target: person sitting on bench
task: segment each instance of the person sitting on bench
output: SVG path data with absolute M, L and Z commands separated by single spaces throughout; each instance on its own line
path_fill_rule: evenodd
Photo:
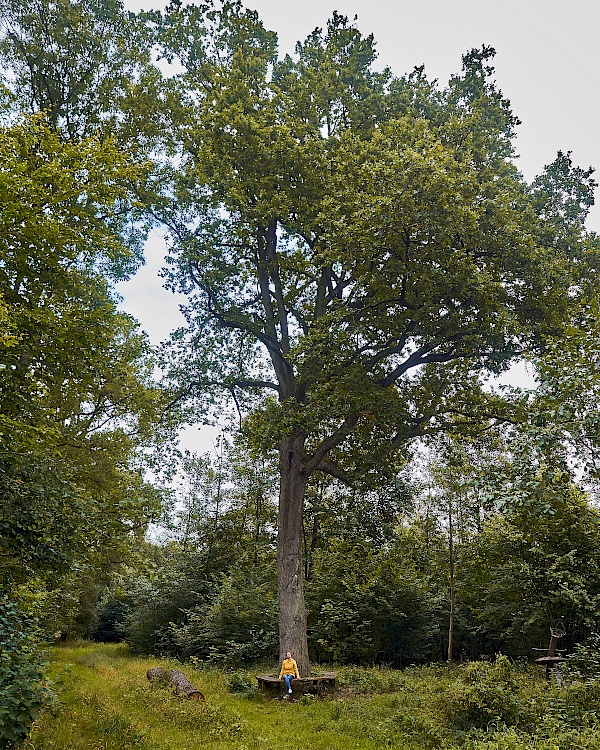
M 292 657 L 291 652 L 286 652 L 286 659 L 283 661 L 279 677 L 280 681 L 283 677 L 286 687 L 287 695 L 292 695 L 291 682 L 294 678 L 300 679 L 300 677 L 296 661 Z

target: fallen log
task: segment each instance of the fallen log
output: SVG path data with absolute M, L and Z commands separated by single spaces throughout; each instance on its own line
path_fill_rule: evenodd
M 184 696 L 188 699 L 196 701 L 204 701 L 204 696 L 202 692 L 193 686 L 183 673 L 177 670 L 164 670 L 160 667 L 156 668 L 151 668 L 147 673 L 147 677 L 150 682 L 162 681 L 171 685 L 177 695 Z

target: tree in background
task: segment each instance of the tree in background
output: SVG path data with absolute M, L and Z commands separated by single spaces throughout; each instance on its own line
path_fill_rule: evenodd
M 188 455 L 184 458 L 179 495 L 183 500 L 176 508 L 161 545 L 147 547 L 147 559 L 131 569 L 120 586 L 102 602 L 99 615 L 120 601 L 125 601 L 127 608 L 116 627 L 136 651 L 151 651 L 202 658 L 227 663 L 274 655 L 275 593 L 275 558 L 276 506 L 274 502 L 274 467 L 255 457 L 241 441 L 231 446 L 224 444 L 217 457 Z
M 147 223 L 139 198 L 148 194 L 151 173 L 144 152 L 153 144 L 147 107 L 139 106 L 161 77 L 149 62 L 149 46 L 138 42 L 143 28 L 116 3 L 17 2 L 0 2 L 0 109 L 4 124 L 0 130 L 0 314 L 3 329 L 0 350 L 0 587 L 24 609 L 40 616 L 45 636 L 56 631 L 85 630 L 99 583 L 108 579 L 109 568 L 129 553 L 133 541 L 143 535 L 149 520 L 160 512 L 160 493 L 143 479 L 145 460 L 162 406 L 160 392 L 153 380 L 153 361 L 148 342 L 130 317 L 118 311 L 112 283 L 127 278 L 140 264 Z M 33 670 L 22 670 L 11 695 L 21 701 L 20 712 L 11 707 L 9 718 L 24 717 L 39 686 L 25 679 Z
M 73 143 L 64 141 L 38 117 L 22 119 L 1 131 L 0 218 L 3 233 L 0 242 L 0 287 L 10 338 L 1 348 L 2 383 L 0 387 L 1 498 L 0 533 L 1 581 L 8 589 L 33 580 L 53 586 L 76 560 L 101 559 L 123 539 L 142 533 L 159 506 L 158 493 L 144 481 L 134 458 L 137 448 L 150 440 L 162 399 L 152 380 L 152 362 L 147 342 L 131 318 L 117 310 L 106 275 L 111 266 L 120 270 L 132 252 L 112 229 L 111 218 L 120 223 L 124 214 L 135 208 L 135 184 L 144 182 L 146 166 L 134 165 L 109 142 L 92 138 Z
M 48 622 L 66 627 L 77 619 L 81 600 L 97 589 L 93 577 L 101 581 L 132 539 L 143 535 L 149 519 L 160 511 L 160 493 L 144 481 L 142 454 L 154 439 L 157 419 L 162 408 L 160 392 L 153 380 L 154 363 L 148 342 L 131 317 L 119 312 L 112 283 L 128 278 L 142 263 L 154 166 L 145 158 L 150 148 L 158 156 L 159 111 L 156 106 L 169 91 L 151 60 L 151 42 L 141 17 L 124 11 L 121 3 L 110 0 L 83 2 L 33 0 L 0 2 L 0 65 L 3 113 L 10 124 L 3 127 L 1 144 L 3 168 L 0 178 L 0 294 L 4 304 L 0 312 L 8 321 L 2 347 L 3 384 L 1 393 L 3 482 L 3 582 L 20 588 L 22 599 L 39 604 Z M 34 579 L 52 591 L 31 591 Z
M 600 603 L 597 570 L 599 520 L 597 511 L 598 449 L 598 320 L 595 301 L 591 300 L 580 312 L 579 324 L 567 327 L 562 338 L 547 341 L 546 352 L 533 360 L 539 384 L 528 398 L 526 416 L 520 425 L 508 430 L 505 460 L 483 478 L 480 488 L 492 509 L 465 560 L 467 571 L 464 593 L 487 643 L 512 654 L 523 653 L 546 642 L 549 624 L 562 617 L 568 634 L 562 645 L 569 646 L 597 631 L 600 618 Z M 577 217 L 576 210 L 569 210 L 566 216 Z
M 303 518 L 307 481 L 318 471 L 349 483 L 395 472 L 402 453 L 415 438 L 503 419 L 510 413 L 501 395 L 482 388 L 487 375 L 501 372 L 571 322 L 581 300 L 594 293 L 599 242 L 585 232 L 583 221 L 594 184 L 591 176 L 560 159 L 530 189 L 512 163 L 515 116 L 492 80 L 492 48 L 474 50 L 463 57 L 463 71 L 442 90 L 427 80 L 421 68 L 401 79 L 373 71 L 375 45 L 339 14 L 297 46 L 296 57 L 277 60 L 275 36 L 264 29 L 256 14 L 228 1 L 219 12 L 209 5 L 172 7 L 159 19 L 166 56 L 184 66 L 180 77 L 189 115 L 179 131 L 181 159 L 173 190 L 178 202 L 167 217 L 173 244 L 167 283 L 188 296 L 187 326 L 174 334 L 170 356 L 171 378 L 192 411 L 203 413 L 224 394 L 233 397 L 256 444 L 279 453 L 278 565 L 280 652 L 293 651 L 302 673 L 309 672 L 302 566 Z M 580 212 L 565 219 L 563 207 L 572 197 Z
M 19 118 L 0 129 L 0 282 L 1 314 L 6 324 L 0 347 L 0 587 L 23 608 L 41 615 L 45 634 L 72 629 L 80 615 L 84 598 L 111 563 L 119 560 L 160 509 L 160 493 L 144 480 L 141 449 L 151 445 L 163 398 L 153 379 L 153 362 L 147 340 L 130 317 L 118 311 L 109 281 L 135 265 L 136 248 L 124 241 L 120 230 L 136 220 L 136 186 L 147 182 L 147 164 L 134 164 L 109 139 L 87 138 L 75 142 L 62 139 L 42 115 Z M 10 726 L 17 732 L 27 730 L 21 717 L 34 718 L 34 695 L 43 695 L 32 667 L 19 669 L 9 700 L 21 701 L 19 710 L 10 709 Z M 8 654 L 12 644 L 3 642 Z
M 585 638 L 597 628 L 600 612 L 600 580 L 597 574 L 600 549 L 600 517 L 583 492 L 572 483 L 568 472 L 556 465 L 541 466 L 535 474 L 531 465 L 523 475 L 517 464 L 498 479 L 497 497 L 504 500 L 500 509 L 485 520 L 480 534 L 475 537 L 470 548 L 463 552 L 463 575 L 462 596 L 483 633 L 489 649 L 497 648 L 513 656 L 531 653 L 531 647 L 544 647 L 551 624 L 560 618 L 564 621 L 568 634 L 567 646 Z
M 396 537 L 399 518 L 413 511 L 416 490 L 407 471 L 402 472 L 376 487 L 361 485 L 350 487 L 324 474 L 315 474 L 307 484 L 307 488 L 303 518 L 303 556 L 305 580 L 310 580 L 315 553 L 319 550 L 330 547 L 332 539 L 348 541 L 359 539 L 379 547 L 390 542 Z
M 110 135 L 131 153 L 143 154 L 168 144 L 168 133 L 162 111 L 170 94 L 161 74 L 152 61 L 153 40 L 144 21 L 144 15 L 125 11 L 121 0 L 57 0 L 51 3 L 46 0 L 1 0 L 0 5 L 0 65 L 3 75 L 5 109 L 29 113 L 44 112 L 51 127 L 73 140 L 100 134 Z
M 437 602 L 426 582 L 402 547 L 402 536 L 397 535 L 391 543 L 381 546 L 360 538 L 348 539 L 330 538 L 326 546 L 316 552 L 312 575 L 307 585 L 307 599 L 309 611 L 309 633 L 312 650 L 320 661 L 340 663 L 387 663 L 398 667 L 426 659 L 431 650 Z

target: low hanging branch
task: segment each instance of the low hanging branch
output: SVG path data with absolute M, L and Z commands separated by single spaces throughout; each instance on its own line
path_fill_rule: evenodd
M 203 693 L 192 685 L 182 672 L 175 670 L 166 670 L 159 667 L 151 668 L 147 673 L 147 678 L 151 683 L 162 682 L 170 684 L 174 689 L 177 695 L 185 696 L 188 699 L 200 702 L 204 702 L 204 697 Z

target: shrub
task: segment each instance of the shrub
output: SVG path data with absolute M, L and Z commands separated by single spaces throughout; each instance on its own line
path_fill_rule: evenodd
M 569 658 L 566 668 L 563 667 L 569 676 L 574 677 L 582 677 L 594 681 L 600 679 L 600 634 L 594 633 L 589 638 L 585 644 L 577 644 Z
M 360 693 L 388 693 L 397 691 L 404 680 L 401 672 L 383 667 L 368 668 L 357 666 L 346 667 L 338 667 L 338 678 L 340 686 L 352 688 L 353 692 Z
M 35 720 L 51 695 L 50 684 L 44 672 L 45 665 L 35 637 L 36 627 L 35 621 L 21 614 L 14 603 L 5 598 L 0 600 L 0 746 L 9 750 L 21 747 L 26 739 Z
M 307 585 L 307 600 L 309 608 L 309 644 L 312 654 L 320 660 L 361 664 L 384 663 L 399 666 L 424 659 L 428 651 L 431 638 L 434 602 L 417 574 L 398 547 L 377 549 L 363 541 L 336 539 L 315 555 L 313 577 Z
M 229 692 L 239 694 L 250 695 L 257 691 L 251 677 L 247 673 L 241 672 L 235 672 L 230 677 L 228 681 L 228 688 Z
M 172 637 L 178 651 L 183 657 L 196 656 L 220 665 L 232 665 L 264 659 L 273 659 L 277 657 L 278 647 L 276 587 L 273 560 L 258 570 L 240 566 L 221 577 L 217 594 L 209 605 L 198 607 L 186 613 L 187 619 L 182 625 L 172 628 Z
M 498 656 L 495 662 L 471 662 L 459 671 L 460 678 L 448 691 L 444 697 L 444 708 L 450 723 L 459 729 L 484 728 L 500 725 L 526 727 L 535 723 L 539 717 L 540 703 L 523 694 L 522 683 L 517 670 L 505 656 Z
M 96 606 L 96 625 L 90 635 L 93 640 L 101 642 L 119 642 L 124 639 L 126 618 L 131 609 L 131 602 L 124 598 L 104 595 L 99 601 Z

